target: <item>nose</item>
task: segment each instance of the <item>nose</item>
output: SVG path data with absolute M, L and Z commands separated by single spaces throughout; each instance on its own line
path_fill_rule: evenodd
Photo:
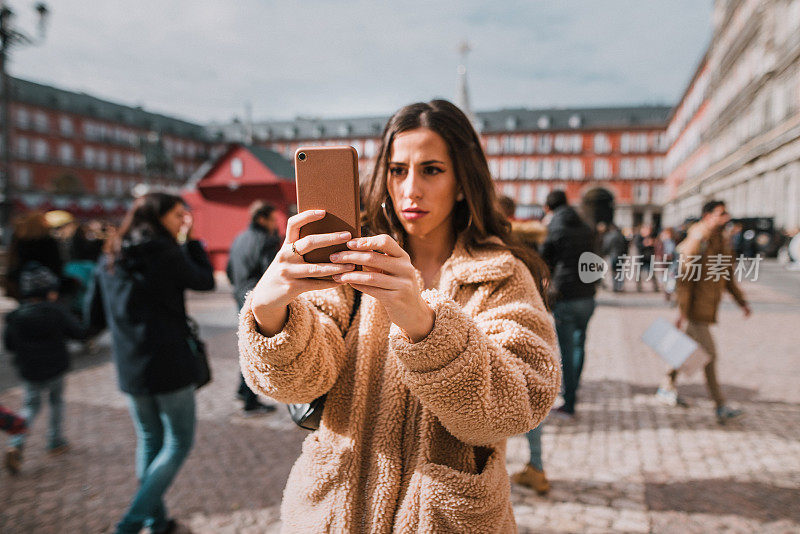
M 402 185 L 402 193 L 406 198 L 413 199 L 418 199 L 422 197 L 422 187 L 421 178 L 414 168 L 410 168 Z

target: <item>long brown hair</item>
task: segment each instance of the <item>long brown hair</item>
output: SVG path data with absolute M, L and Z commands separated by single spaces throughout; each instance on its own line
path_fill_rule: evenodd
M 544 285 L 549 275 L 547 266 L 536 253 L 516 240 L 511 233 L 511 224 L 499 210 L 495 189 L 484 153 L 481 147 L 479 138 L 466 115 L 456 106 L 445 100 L 433 100 L 428 103 L 416 103 L 403 107 L 392 116 L 384 128 L 380 147 L 370 182 L 365 185 L 366 216 L 368 225 L 373 232 L 390 234 L 404 247 L 406 234 L 392 207 L 387 186 L 388 164 L 394 139 L 397 134 L 419 128 L 427 128 L 438 134 L 446 142 L 457 182 L 465 199 L 456 203 L 452 218 L 455 234 L 463 236 L 467 250 L 488 249 L 505 249 L 524 262 L 532 274 L 540 294 L 545 298 Z M 487 242 L 490 237 L 498 237 L 503 244 Z
M 158 237 L 162 237 L 175 241 L 174 236 L 161 224 L 161 218 L 178 204 L 185 204 L 184 200 L 178 196 L 161 192 L 151 192 L 137 198 L 123 220 L 119 229 L 113 237 L 107 240 L 104 251 L 109 257 L 108 267 L 113 269 L 114 260 L 119 259 L 124 242 L 139 242 Z

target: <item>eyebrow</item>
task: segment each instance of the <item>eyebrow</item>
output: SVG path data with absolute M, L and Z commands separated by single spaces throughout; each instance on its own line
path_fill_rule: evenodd
M 445 165 L 445 163 L 441 161 L 437 160 L 426 160 L 428 161 L 421 162 L 420 165 L 424 165 L 435 164 Z M 408 166 L 406 163 L 390 161 L 389 164 L 392 165 L 402 166 L 406 167 Z

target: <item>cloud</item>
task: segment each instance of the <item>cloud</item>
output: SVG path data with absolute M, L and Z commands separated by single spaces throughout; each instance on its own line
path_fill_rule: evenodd
M 386 114 L 406 103 L 438 96 L 452 97 L 456 87 L 457 44 L 467 36 L 474 47 L 469 59 L 469 82 L 475 110 L 517 106 L 586 105 L 675 101 L 687 83 L 710 35 L 710 1 L 562 0 L 558 2 L 511 0 L 493 5 L 473 0 L 450 4 L 417 0 L 400 2 L 306 0 L 302 2 L 174 0 L 105 1 L 90 4 L 82 0 L 60 0 L 52 5 L 49 36 L 43 46 L 15 50 L 11 72 L 20 76 L 199 121 L 226 120 L 243 112 L 245 102 L 251 102 L 256 118 L 284 118 L 298 115 L 343 116 Z

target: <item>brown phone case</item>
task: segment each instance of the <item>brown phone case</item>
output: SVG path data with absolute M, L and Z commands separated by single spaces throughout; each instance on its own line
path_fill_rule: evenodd
M 296 150 L 294 161 L 295 165 L 298 212 L 309 210 L 322 209 L 326 211 L 325 218 L 305 225 L 300 229 L 300 238 L 307 235 L 348 231 L 354 237 L 360 237 L 360 211 L 358 173 L 358 159 L 356 150 L 350 146 L 301 147 Z M 330 263 L 329 255 L 347 249 L 346 244 L 316 249 L 304 255 L 304 261 L 311 263 Z

